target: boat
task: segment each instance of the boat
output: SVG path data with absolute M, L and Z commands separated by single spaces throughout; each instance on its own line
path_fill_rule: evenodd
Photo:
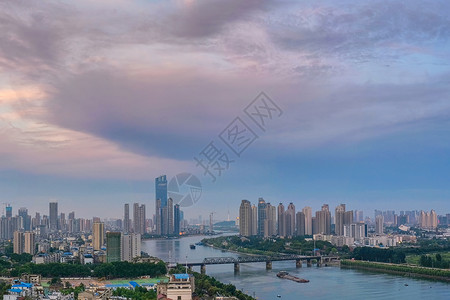
M 195 244 L 191 244 L 190 247 L 190 249 L 196 249 L 196 248 Z
M 284 279 L 288 279 L 299 283 L 307 283 L 310 281 L 306 279 L 305 279 L 290 275 L 288 272 L 284 271 L 281 271 L 277 273 L 277 277 Z

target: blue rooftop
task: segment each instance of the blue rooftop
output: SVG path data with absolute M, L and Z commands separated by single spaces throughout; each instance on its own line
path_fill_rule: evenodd
M 125 287 L 129 288 L 131 286 L 128 284 L 106 284 L 105 286 L 110 288 L 114 288 Z
M 140 286 L 137 282 L 133 281 L 131 281 L 129 282 L 132 287 L 133 285 L 133 288 L 139 287 Z
M 23 291 L 20 289 L 16 289 L 13 288 L 8 290 L 10 292 L 16 293 L 20 293 Z
M 187 274 L 174 274 L 175 279 L 189 279 L 189 275 Z

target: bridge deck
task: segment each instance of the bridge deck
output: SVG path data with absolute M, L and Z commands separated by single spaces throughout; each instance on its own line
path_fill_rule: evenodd
M 320 256 L 312 256 L 290 255 L 285 256 L 254 256 L 236 257 L 238 258 L 232 257 L 217 257 L 205 258 L 202 262 L 188 263 L 187 262 L 187 266 L 199 266 L 203 265 L 224 264 L 246 263 L 263 262 L 281 261 L 296 260 L 309 260 L 316 259 L 318 260 L 326 258 L 327 259 L 338 259 L 338 257 Z

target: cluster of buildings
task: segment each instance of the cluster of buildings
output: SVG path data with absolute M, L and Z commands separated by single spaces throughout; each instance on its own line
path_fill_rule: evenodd
M 413 225 L 425 229 L 436 229 L 438 225 L 438 219 L 434 209 L 429 212 L 420 211 L 406 212 L 402 211 L 399 216 L 393 211 L 375 211 L 375 220 L 365 219 L 362 211 L 346 210 L 346 204 L 341 204 L 336 207 L 333 216 L 328 204 L 322 205 L 321 209 L 313 213 L 311 207 L 307 206 L 298 211 L 292 201 L 286 208 L 282 202 L 275 206 L 267 202 L 263 198 L 259 198 L 256 206 L 247 200 L 242 200 L 239 210 L 239 230 L 241 236 L 255 236 L 268 237 L 275 236 L 282 237 L 305 236 L 312 236 L 317 240 L 326 240 L 338 246 L 348 245 L 383 246 L 394 246 L 402 242 L 415 242 L 416 237 L 406 233 L 410 228 L 404 225 Z M 403 226 L 405 234 L 385 234 L 385 225 L 394 226 Z

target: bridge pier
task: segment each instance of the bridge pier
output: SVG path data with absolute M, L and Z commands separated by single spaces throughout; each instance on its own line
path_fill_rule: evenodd
M 234 272 L 236 273 L 240 272 L 240 264 L 238 263 L 234 263 Z
M 296 259 L 296 266 L 297 268 L 301 268 L 302 266 L 302 260 L 298 259 L 297 261 Z
M 266 261 L 266 270 L 271 270 L 272 268 L 272 261 Z
M 312 264 L 310 259 L 308 259 L 307 262 L 307 267 L 312 267 Z
M 201 274 L 204 274 L 202 275 L 206 274 L 206 266 L 207 265 L 203 264 L 201 266 Z

